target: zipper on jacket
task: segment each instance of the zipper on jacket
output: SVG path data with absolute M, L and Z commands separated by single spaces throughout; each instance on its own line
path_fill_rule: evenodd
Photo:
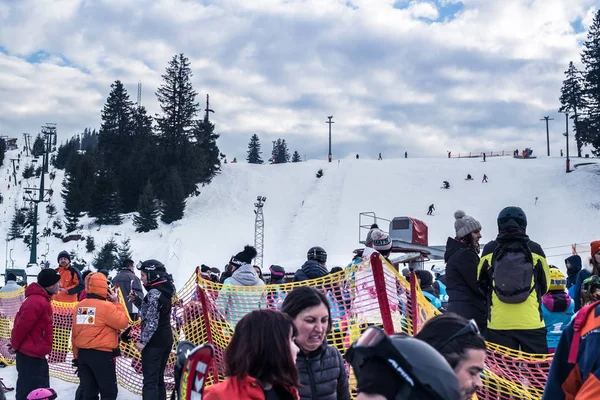
M 309 356 L 306 356 L 308 373 L 309 373 L 309 380 L 311 389 L 312 399 L 314 400 L 318 400 L 318 397 L 316 391 L 316 384 L 313 371 L 311 365 L 311 364 Z

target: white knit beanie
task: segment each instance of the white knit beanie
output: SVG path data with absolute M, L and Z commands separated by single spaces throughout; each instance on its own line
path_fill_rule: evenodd
M 464 211 L 458 209 L 454 214 L 455 221 L 454 225 L 456 233 L 456 237 L 459 238 L 464 237 L 476 230 L 481 230 L 481 224 L 477 220 L 470 216 L 466 215 Z

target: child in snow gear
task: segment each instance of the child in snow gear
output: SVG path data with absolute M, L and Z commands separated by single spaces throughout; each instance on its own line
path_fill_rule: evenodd
M 434 203 L 433 205 L 432 203 L 429 207 L 427 214 L 428 215 L 432 215 L 433 211 L 435 211 Z
M 171 326 L 171 320 L 172 298 L 175 293 L 172 277 L 167 273 L 164 265 L 159 261 L 151 259 L 143 262 L 137 267 L 141 272 L 141 280 L 148 294 L 142 299 L 130 297 L 140 311 L 141 323 L 141 330 L 139 338 L 139 342 L 135 343 L 136 348 L 141 352 L 142 360 L 143 381 L 142 396 L 144 400 L 166 400 L 166 390 L 164 380 L 164 374 L 169 355 L 173 344 L 173 334 Z
M 566 291 L 566 276 L 557 268 L 551 265 L 550 270 L 550 283 L 548 293 L 542 297 L 542 311 L 546 327 L 548 348 L 550 353 L 554 353 L 559 341 L 562 332 L 570 322 L 574 313 L 574 303 Z
M 459 385 L 456 375 L 446 360 L 432 347 L 423 341 L 401 334 L 395 334 L 388 337 L 380 327 L 369 327 L 347 351 L 345 357 L 352 367 L 356 377 L 358 393 L 384 396 L 387 399 L 454 400 L 460 399 Z
M 541 309 L 542 297 L 547 293 L 550 281 L 550 271 L 543 251 L 540 245 L 530 240 L 526 233 L 527 219 L 523 210 L 518 207 L 507 207 L 500 212 L 497 220 L 499 233 L 496 239 L 485 246 L 478 268 L 478 282 L 481 289 L 487 294 L 488 322 L 487 340 L 513 349 L 536 354 L 547 354 L 546 329 Z
M 174 368 L 174 374 L 175 390 L 172 391 L 171 400 L 191 400 L 194 398 L 202 398 L 204 387 L 206 381 L 205 377 L 208 372 L 208 368 L 212 363 L 214 356 L 214 350 L 213 346 L 209 344 L 205 344 L 197 346 L 188 341 L 182 341 L 177 345 L 176 352 L 176 362 Z
M 449 189 L 450 187 L 450 185 L 448 181 L 443 181 L 443 188 L 445 189 Z
M 439 267 L 433 266 L 431 269 L 435 277 L 435 281 L 433 282 L 432 286 L 438 298 L 442 304 L 442 309 L 447 309 L 449 297 L 447 293 L 445 270 L 445 267 Z
M 482 183 L 486 183 L 488 182 L 488 178 L 486 174 L 483 175 Z
M 428 301 L 435 307 L 439 310 L 442 308 L 442 304 L 437 295 L 432 285 L 433 283 L 433 276 L 429 271 L 425 270 L 416 270 L 415 274 L 417 278 L 421 289 L 423 294 Z
M 473 180 L 472 176 L 469 174 L 468 173 L 466 180 Z
M 383 154 L 379 153 L 378 160 L 382 160 L 382 155 Z

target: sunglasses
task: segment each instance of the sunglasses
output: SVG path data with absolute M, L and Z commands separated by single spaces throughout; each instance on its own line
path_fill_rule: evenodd
M 466 335 L 481 335 L 480 331 L 474 319 L 470 319 L 467 325 L 466 325 L 454 334 L 440 345 L 435 347 L 439 350 L 453 341 L 459 337 Z

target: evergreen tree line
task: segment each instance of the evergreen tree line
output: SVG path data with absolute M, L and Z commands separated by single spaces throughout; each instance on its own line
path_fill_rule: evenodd
M 2 167 L 4 163 L 5 156 L 7 148 L 6 142 L 4 139 L 0 138 L 0 167 Z
M 157 219 L 160 214 L 162 222 L 169 223 L 183 218 L 186 198 L 192 194 L 200 195 L 199 187 L 209 184 L 220 170 L 219 150 L 216 141 L 220 135 L 215 133 L 213 124 L 202 113 L 191 82 L 192 73 L 189 61 L 182 53 L 173 57 L 162 76 L 163 82 L 156 92 L 161 112 L 154 117 L 148 115 L 145 107 L 134 105 L 121 81 L 115 81 L 101 113 L 101 125 L 98 132 L 86 129 L 80 137 L 75 137 L 59 148 L 53 163 L 58 168 L 65 169 L 62 196 L 65 202 L 65 215 L 67 231 L 76 229 L 80 218 L 85 213 L 95 218 L 97 224 L 121 224 L 121 213 L 137 212 L 134 218 L 137 232 L 146 232 L 158 228 Z
M 565 78 L 561 91 L 560 100 L 561 106 L 558 112 L 569 113 L 569 118 L 573 120 L 578 157 L 581 157 L 581 151 L 584 144 L 590 145 L 594 155 L 600 156 L 600 9 L 595 14 L 593 22 L 587 34 L 587 39 L 584 43 L 581 58 L 583 70 L 579 70 L 571 60 L 565 74 Z
M 291 159 L 287 144 L 285 139 L 278 138 L 277 140 L 273 142 L 273 148 L 269 162 L 277 164 L 290 162 L 302 162 L 299 152 L 295 150 L 291 157 Z M 247 162 L 251 164 L 263 164 L 264 162 L 261 156 L 262 153 L 260 139 L 256 134 L 253 134 L 248 145 L 247 157 L 246 158 Z

